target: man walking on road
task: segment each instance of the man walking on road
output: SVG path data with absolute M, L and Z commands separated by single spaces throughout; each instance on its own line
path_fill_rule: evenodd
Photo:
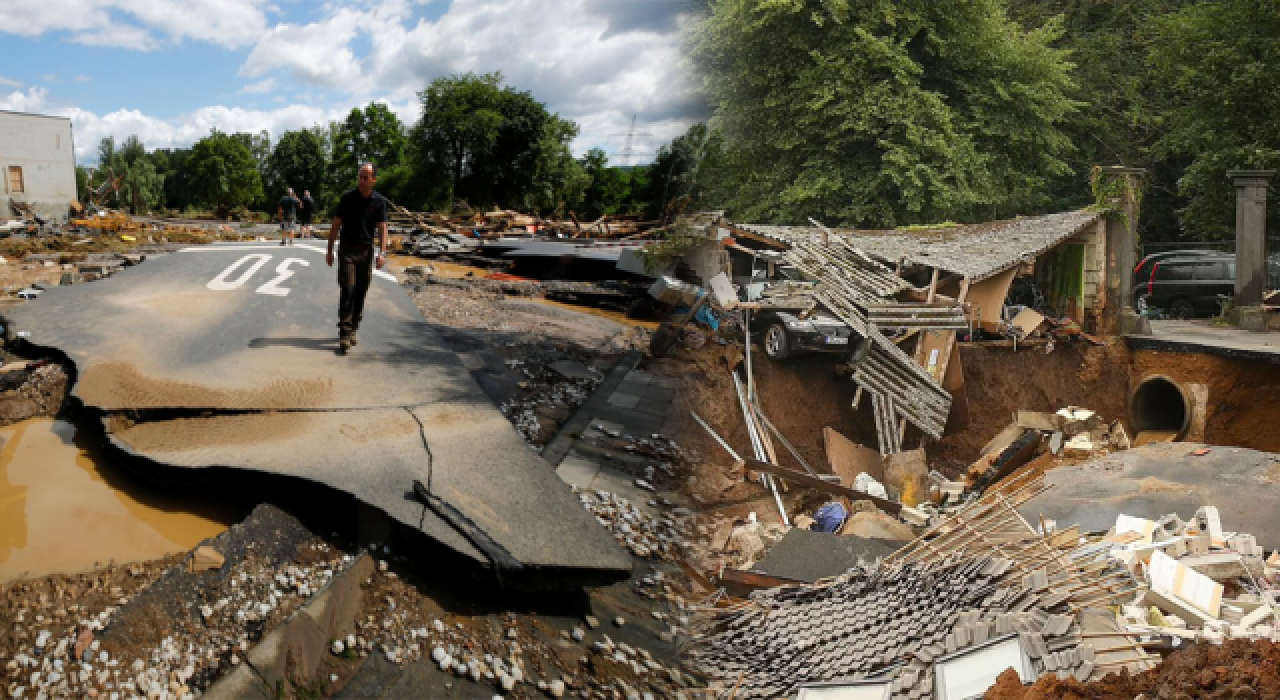
M 294 230 L 297 212 L 300 202 L 295 195 L 292 188 L 288 188 L 286 195 L 281 199 L 278 208 L 278 216 L 281 222 L 281 230 L 282 234 L 281 245 L 291 244 Z
M 372 189 L 377 178 L 374 167 L 370 162 L 359 167 L 358 186 L 344 194 L 337 205 L 328 238 L 327 264 L 333 267 L 335 259 L 334 244 L 340 239 L 338 254 L 338 280 L 340 288 L 339 324 L 340 334 L 340 351 L 344 353 L 358 343 L 357 336 L 366 294 L 371 281 L 373 267 L 382 268 L 385 263 L 385 252 L 388 246 L 387 207 L 385 198 Z M 376 231 L 380 248 L 375 260 L 373 246 Z
M 301 204 L 299 214 L 300 233 L 302 237 L 311 238 L 311 226 L 314 213 L 314 202 L 308 190 L 304 190 L 304 193 L 300 200 Z

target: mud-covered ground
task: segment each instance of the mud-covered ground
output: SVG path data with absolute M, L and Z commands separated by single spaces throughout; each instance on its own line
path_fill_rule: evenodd
M 1202 643 L 1171 653 L 1158 668 L 1135 675 L 1126 673 L 1109 675 L 1099 681 L 1085 683 L 1048 676 L 1029 686 L 1023 686 L 1012 669 L 1006 671 L 985 695 L 986 700 L 1131 700 L 1135 698 L 1182 700 L 1254 698 L 1261 700 L 1280 698 L 1280 645 L 1267 641 L 1230 640 L 1219 646 Z

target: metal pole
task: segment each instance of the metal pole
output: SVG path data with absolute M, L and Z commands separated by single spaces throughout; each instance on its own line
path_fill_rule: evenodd
M 756 396 L 753 379 L 751 356 L 750 309 L 743 309 L 744 317 L 745 349 L 745 357 L 747 380 L 747 395 L 749 400 L 755 401 Z

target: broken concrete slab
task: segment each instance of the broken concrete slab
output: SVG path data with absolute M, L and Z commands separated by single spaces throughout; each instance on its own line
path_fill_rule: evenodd
M 820 579 L 842 574 L 862 561 L 870 563 L 889 555 L 898 548 L 900 543 L 893 539 L 880 539 L 868 537 L 849 537 L 811 531 L 793 526 L 781 540 L 770 548 L 766 555 L 751 567 L 752 571 L 774 577 L 812 583 Z
M 1199 444 L 1172 443 L 1146 446 L 1096 457 L 1077 465 L 1066 465 L 1047 471 L 1044 479 L 1051 489 L 1019 508 L 1024 517 L 1034 520 L 1042 515 L 1061 523 L 1078 523 L 1084 532 L 1106 532 L 1114 524 L 1117 512 L 1157 521 L 1168 513 L 1191 514 L 1206 503 L 1217 504 L 1221 522 L 1230 522 L 1233 530 L 1255 534 L 1258 545 L 1270 550 L 1280 545 L 1280 510 L 1273 506 L 1280 498 L 1280 478 L 1276 478 L 1280 455 L 1241 448 L 1216 448 L 1206 455 L 1194 457 L 1187 454 Z
M 612 579 L 628 574 L 632 562 L 499 412 L 389 274 L 379 271 L 369 291 L 359 344 L 347 357 L 336 354 L 336 289 L 321 246 L 215 245 L 184 250 L 127 270 L 95 284 L 53 288 L 35 302 L 5 311 L 4 324 L 9 332 L 29 331 L 31 344 L 65 354 L 76 366 L 79 378 L 72 392 L 88 407 L 102 412 L 111 443 L 132 457 L 153 478 L 179 480 L 208 469 L 204 477 L 235 480 L 237 471 L 289 476 L 352 495 L 406 527 L 438 539 L 484 566 L 490 561 L 472 541 L 478 532 L 536 573 L 555 571 Z M 447 522 L 414 497 L 415 479 L 451 506 L 459 517 Z M 464 537 L 457 527 L 467 520 L 477 529 Z
M 1247 576 L 1247 570 L 1239 553 L 1225 552 L 1182 557 L 1178 562 L 1216 581 L 1227 581 Z

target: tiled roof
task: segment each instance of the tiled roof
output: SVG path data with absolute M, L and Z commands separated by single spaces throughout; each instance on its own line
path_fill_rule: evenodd
M 689 655 L 709 673 L 736 683 L 740 675 L 739 698 L 768 698 L 793 696 L 799 683 L 863 678 L 896 666 L 893 699 L 933 698 L 933 661 L 939 657 L 1010 633 L 1018 633 L 1038 672 L 1090 675 L 1087 654 L 1078 653 L 1079 627 L 1073 614 L 1055 614 L 1040 606 L 1044 595 L 1017 585 L 1002 587 L 998 584 L 1013 563 L 999 558 L 952 559 L 923 564 L 861 565 L 822 585 L 782 587 L 753 593 L 747 605 L 717 613 L 716 624 Z
M 838 229 L 834 233 L 851 245 L 890 264 L 904 259 L 907 263 L 936 267 L 949 272 L 968 275 L 975 282 L 989 277 L 1042 253 L 1097 222 L 1102 213 L 1091 208 L 1069 212 L 978 224 L 901 230 L 877 231 Z M 752 224 L 733 224 L 739 229 L 789 244 L 822 241 L 822 231 L 811 227 L 773 226 Z

